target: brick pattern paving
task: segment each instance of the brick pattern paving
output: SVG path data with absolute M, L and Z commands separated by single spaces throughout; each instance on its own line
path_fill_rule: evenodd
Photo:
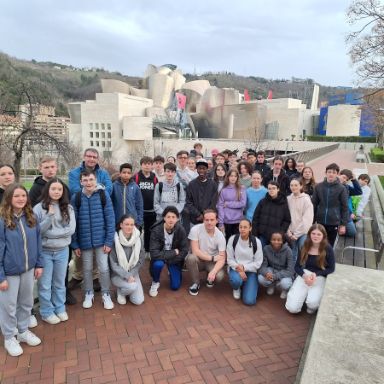
M 319 159 L 314 160 L 307 165 L 312 167 L 314 171 L 316 181 L 318 182 L 323 180 L 325 173 L 325 169 L 327 165 L 334 162 L 338 164 L 341 169 L 360 170 L 365 172 L 371 176 L 376 175 L 384 175 L 384 164 L 373 164 L 357 162 L 355 161 L 356 151 L 342 149 L 338 149 Z
M 125 306 L 119 306 L 116 302 L 114 310 L 109 311 L 102 309 L 101 296 L 97 294 L 93 309 L 83 310 L 80 304 L 69 308 L 70 321 L 56 325 L 49 325 L 40 321 L 35 331 L 43 340 L 43 344 L 35 348 L 24 346 L 24 354 L 18 358 L 10 357 L 0 347 L 0 380 L 1 384 L 69 383 L 93 384 L 110 383 L 156 384 L 201 383 L 294 383 L 311 319 L 306 313 L 291 315 L 284 309 L 284 302 L 276 294 L 272 297 L 267 296 L 264 289 L 260 290 L 257 305 L 249 308 L 232 298 L 232 293 L 227 280 L 210 290 L 204 286 L 197 297 L 190 296 L 187 291 L 189 280 L 187 272 L 181 289 L 175 293 L 169 290 L 165 270 L 158 298 L 152 298 L 147 295 L 150 284 L 149 274 L 146 267 L 141 274 L 146 295 L 144 304 L 138 308 L 129 303 Z M 74 294 L 81 300 L 81 293 L 78 289 Z

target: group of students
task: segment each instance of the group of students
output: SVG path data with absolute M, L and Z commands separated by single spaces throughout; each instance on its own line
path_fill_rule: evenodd
M 66 287 L 68 282 L 68 262 L 74 253 L 75 268 L 72 282 L 82 283 L 84 293 L 83 308 L 91 308 L 94 300 L 95 276 L 99 279 L 104 309 L 115 308 L 110 293 L 111 281 L 116 290 L 118 303 L 123 306 L 128 301 L 139 306 L 145 300 L 139 272 L 148 256 L 152 281 L 148 294 L 155 298 L 159 292 L 161 271 L 167 266 L 171 291 L 181 288 L 184 267 L 188 269 L 192 282 L 188 292 L 195 297 L 200 291 L 200 271 L 206 271 L 206 287 L 211 288 L 224 277 L 226 264 L 234 298 L 243 300 L 246 305 L 255 305 L 259 284 L 265 286 L 270 296 L 278 286 L 289 312 L 298 313 L 306 301 L 308 312 L 313 313 L 319 306 L 326 276 L 334 271 L 335 261 L 332 246 L 337 233 L 344 234 L 348 223 L 361 214 L 361 205 L 367 201 L 366 195 L 354 204 L 357 208 L 356 215 L 349 211 L 353 205 L 349 194 L 359 194 L 353 175 L 339 170 L 335 163 L 327 167 L 325 180 L 315 186 L 312 169 L 306 167 L 298 171 L 293 158 L 285 172 L 282 157 L 275 157 L 272 169 L 267 164 L 264 153 L 247 152 L 245 160 L 235 161 L 237 155 L 215 153 L 210 164 L 195 149 L 193 165 L 188 151 L 179 151 L 175 158 L 143 157 L 140 162 L 141 170 L 134 174 L 132 164 L 126 163 L 121 165 L 118 173 L 110 177 L 107 171 L 100 167 L 98 150 L 90 148 L 85 151 L 82 164 L 69 172 L 67 185 L 57 177 L 57 162 L 50 157 L 42 158 L 39 168 L 41 175 L 35 181 L 29 193 L 22 185 L 16 184 L 12 165 L 0 165 L 0 324 L 6 350 L 14 357 L 23 353 L 20 342 L 33 346 L 41 343 L 40 339 L 27 328 L 37 325 L 31 313 L 33 305 L 33 283 L 37 278 L 41 318 L 49 324 L 57 324 L 68 319 L 65 304 L 76 301 Z M 359 181 L 365 189 L 369 183 L 369 175 L 361 175 Z

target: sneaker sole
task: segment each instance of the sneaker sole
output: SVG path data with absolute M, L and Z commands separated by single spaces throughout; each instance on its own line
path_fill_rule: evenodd
M 157 297 L 158 296 L 158 292 L 154 293 L 149 293 L 151 292 L 148 293 L 150 297 Z
M 49 321 L 46 319 L 42 318 L 43 321 L 51 325 L 55 325 L 58 324 L 63 320 L 59 319 L 59 321 L 55 322 L 57 321 L 53 322 Z
M 17 357 L 23 354 L 24 351 L 22 350 L 18 353 L 11 353 L 8 351 L 9 350 L 5 348 L 9 356 L 13 357 Z
M 197 296 L 199 292 L 193 292 L 189 291 L 189 294 L 193 296 Z

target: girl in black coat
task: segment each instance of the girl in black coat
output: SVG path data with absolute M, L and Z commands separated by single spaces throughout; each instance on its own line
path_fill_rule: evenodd
M 263 246 L 263 247 L 268 244 L 272 233 L 279 232 L 286 233 L 287 230 L 291 222 L 291 218 L 287 201 L 287 199 L 280 191 L 278 183 L 274 181 L 269 181 L 268 186 L 268 194 L 259 203 L 254 213 L 252 224 L 252 228 L 253 234 L 259 238 Z

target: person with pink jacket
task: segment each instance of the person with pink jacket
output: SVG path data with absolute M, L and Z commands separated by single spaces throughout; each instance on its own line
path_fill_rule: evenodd
M 314 209 L 309 195 L 303 192 L 303 180 L 293 178 L 290 183 L 291 194 L 287 197 L 288 205 L 291 217 L 291 222 L 287 232 L 287 236 L 292 250 L 294 262 L 296 260 L 306 238 L 306 234 L 313 223 L 314 215 Z

